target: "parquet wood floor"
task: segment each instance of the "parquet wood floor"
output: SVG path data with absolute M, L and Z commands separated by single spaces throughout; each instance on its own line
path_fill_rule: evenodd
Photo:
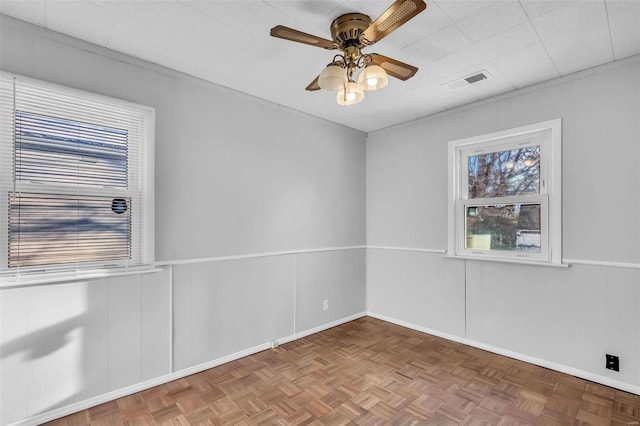
M 554 371 L 394 325 L 368 316 L 332 329 L 163 385 L 94 407 L 50 423 L 54 425 L 153 425 L 157 424 L 188 425 L 548 425 L 607 425 L 634 426 L 640 424 L 640 397 Z

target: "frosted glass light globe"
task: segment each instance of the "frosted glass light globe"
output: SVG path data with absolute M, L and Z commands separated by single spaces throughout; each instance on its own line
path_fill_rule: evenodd
M 358 84 L 353 81 L 349 81 L 343 88 L 338 91 L 337 96 L 337 100 L 338 104 L 346 106 L 351 105 L 358 103 L 364 99 L 364 94 L 362 90 Z
M 388 78 L 387 74 L 383 68 L 378 65 L 372 64 L 365 67 L 360 73 L 358 77 L 358 83 L 362 90 L 376 90 L 380 89 L 384 87 L 388 84 Z

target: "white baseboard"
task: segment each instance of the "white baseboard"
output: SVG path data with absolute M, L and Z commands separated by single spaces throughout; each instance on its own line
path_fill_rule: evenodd
M 271 348 L 273 342 L 269 342 L 251 347 L 235 353 L 187 368 L 130 386 L 102 394 L 101 395 L 23 419 L 7 426 L 35 426 L 120 398 L 200 372 Z M 366 316 L 366 312 L 361 312 L 306 330 L 275 340 L 279 344 L 284 344 Z
M 360 318 L 367 316 L 367 312 L 360 312 L 322 325 L 306 330 L 296 333 L 293 335 L 282 339 L 278 342 L 282 344 L 292 341 L 326 330 Z
M 587 380 L 634 394 L 640 395 L 640 386 L 633 385 L 590 372 L 538 358 L 468 339 L 455 335 L 431 329 L 393 318 L 372 312 L 367 312 L 368 316 L 421 332 L 473 347 L 504 356 L 540 366 L 564 373 Z

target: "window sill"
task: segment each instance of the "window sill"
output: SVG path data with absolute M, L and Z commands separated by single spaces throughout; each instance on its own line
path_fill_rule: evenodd
M 26 287 L 31 286 L 51 284 L 65 282 L 73 282 L 92 279 L 121 276 L 159 272 L 164 270 L 153 265 L 147 265 L 133 268 L 123 268 L 101 269 L 49 272 L 10 274 L 0 276 L 0 289 Z
M 543 261 L 534 261 L 518 259 L 497 258 L 491 257 L 470 256 L 460 255 L 451 255 L 445 253 L 443 257 L 450 259 L 460 259 L 464 260 L 485 261 L 526 265 L 546 267 L 563 268 L 567 268 L 571 266 L 570 264 L 566 263 L 554 263 Z

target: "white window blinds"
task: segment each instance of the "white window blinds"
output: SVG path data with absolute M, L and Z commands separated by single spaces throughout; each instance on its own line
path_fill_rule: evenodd
M 3 73 L 1 78 L 0 121 L 0 185 L 2 197 L 0 201 L 0 229 L 1 245 L 0 271 L 77 269 L 118 266 L 136 266 L 152 262 L 153 209 L 152 190 L 152 148 L 154 112 L 151 108 Z

